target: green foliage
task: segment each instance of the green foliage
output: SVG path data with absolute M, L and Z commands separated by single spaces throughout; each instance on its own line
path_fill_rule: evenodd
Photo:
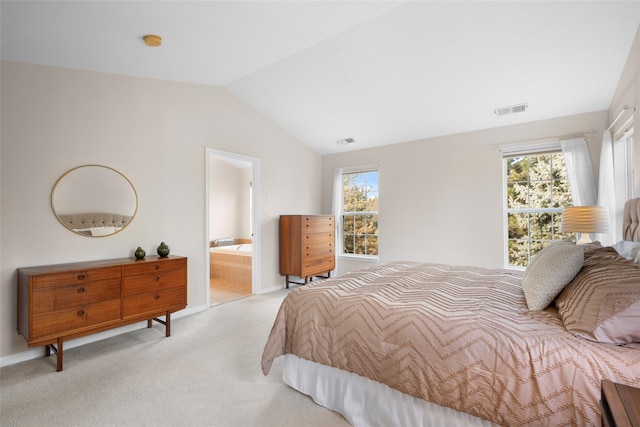
M 377 172 L 362 172 L 364 173 L 343 174 L 343 221 L 344 253 L 367 255 L 378 255 L 378 197 Z
M 559 230 L 561 214 L 560 208 L 573 205 L 564 159 L 562 153 L 550 153 L 530 156 L 516 157 L 507 160 L 507 194 L 508 224 L 508 243 L 509 265 L 526 266 L 530 258 L 551 241 L 571 238 L 572 235 L 561 234 Z M 539 211 L 548 208 L 552 211 Z

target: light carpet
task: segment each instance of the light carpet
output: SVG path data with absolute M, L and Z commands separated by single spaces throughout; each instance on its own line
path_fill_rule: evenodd
M 262 374 L 260 362 L 263 349 L 280 304 L 287 289 L 264 295 L 256 295 L 217 306 L 205 312 L 172 321 L 170 338 L 164 338 L 164 326 L 155 324 L 151 330 L 145 328 L 64 351 L 64 371 L 55 372 L 55 356 L 39 358 L 0 369 L 0 425 L 5 426 L 234 426 L 349 426 L 348 422 L 340 415 L 315 404 L 310 398 L 288 387 L 282 380 L 282 357 L 276 360 L 268 377 Z

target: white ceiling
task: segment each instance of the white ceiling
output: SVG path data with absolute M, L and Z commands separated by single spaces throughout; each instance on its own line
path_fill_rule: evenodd
M 608 109 L 640 22 L 640 0 L 624 1 L 356 1 L 10 1 L 0 1 L 0 52 L 2 59 L 162 79 L 224 86 L 321 154 L 351 150 L 581 113 Z M 530 106 L 526 112 L 497 119 L 493 109 L 525 102 Z M 144 34 L 158 34 L 164 39 L 161 47 L 149 48 L 141 41 Z M 335 141 L 354 137 L 356 144 L 340 147 Z

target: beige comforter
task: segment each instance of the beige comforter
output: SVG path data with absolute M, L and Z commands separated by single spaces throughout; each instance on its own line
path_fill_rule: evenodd
M 603 378 L 640 387 L 640 350 L 591 342 L 573 335 L 566 331 L 555 309 L 549 308 L 542 312 L 528 312 L 521 287 L 521 273 L 507 270 L 414 263 L 392 263 L 292 290 L 283 302 L 263 353 L 262 370 L 267 375 L 276 356 L 290 354 L 367 377 L 410 395 L 508 426 L 600 425 L 600 382 Z

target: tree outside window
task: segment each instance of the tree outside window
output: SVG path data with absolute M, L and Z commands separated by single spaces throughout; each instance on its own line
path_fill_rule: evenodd
M 343 254 L 378 256 L 378 171 L 366 171 L 365 172 L 347 173 L 343 174 L 343 213 L 342 218 Z
M 556 240 L 575 239 L 575 234 L 559 233 L 562 208 L 573 205 L 564 158 L 561 152 L 540 154 L 506 158 L 506 185 L 508 236 L 508 265 L 526 267 L 533 256 L 549 243 Z

